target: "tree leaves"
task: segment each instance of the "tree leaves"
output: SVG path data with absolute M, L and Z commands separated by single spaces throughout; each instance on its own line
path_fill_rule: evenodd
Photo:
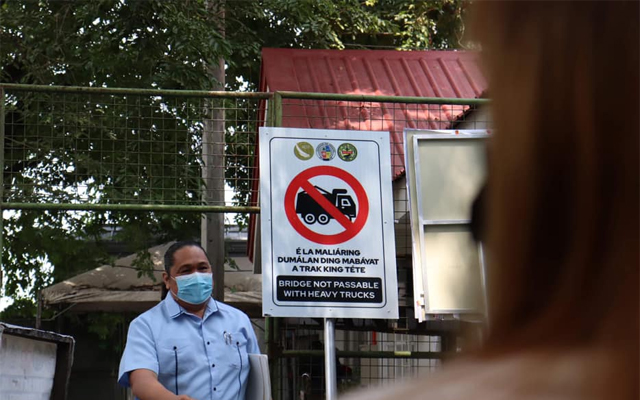
M 226 1 L 108 0 L 75 2 L 73 1 L 4 1 L 0 9 L 0 81 L 43 85 L 211 90 L 216 84 L 208 69 L 222 57 L 227 62 L 226 90 L 256 90 L 259 81 L 260 52 L 263 47 L 321 48 L 441 49 L 460 46 L 464 3 L 459 0 L 434 1 L 388 0 L 280 0 Z M 6 99 L 5 138 L 4 201 L 37 202 L 61 202 L 195 204 L 200 202 L 202 160 L 199 148 L 202 124 L 208 105 L 200 99 L 172 99 L 155 97 L 33 93 L 9 93 Z M 108 261 L 105 239 L 127 242 L 135 252 L 155 242 L 198 236 L 200 216 L 191 214 L 90 212 L 80 213 L 22 211 L 5 213 L 3 262 L 6 269 L 4 295 L 33 297 L 42 286 L 59 281 Z M 216 101 L 216 107 L 224 107 L 226 126 L 226 182 L 234 191 L 234 204 L 244 205 L 248 202 L 257 120 L 257 105 L 254 100 Z M 140 252 L 139 265 L 141 273 L 149 273 L 149 263 Z M 237 223 L 246 225 L 246 215 L 238 214 Z

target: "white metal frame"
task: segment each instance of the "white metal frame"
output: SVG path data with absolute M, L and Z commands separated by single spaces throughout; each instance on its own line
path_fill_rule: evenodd
M 419 142 L 425 140 L 439 140 L 443 141 L 462 140 L 485 140 L 490 137 L 486 130 L 439 130 L 422 131 L 406 129 L 404 133 L 405 153 L 405 165 L 409 167 L 412 157 L 415 177 L 412 177 L 408 167 L 406 182 L 409 202 L 411 203 L 412 185 L 414 179 L 418 211 L 410 208 L 409 212 L 418 212 L 418 227 L 414 227 L 414 218 L 411 218 L 412 232 L 413 263 L 415 312 L 416 316 L 420 321 L 433 318 L 433 314 L 444 314 L 439 316 L 440 319 L 446 315 L 459 319 L 461 314 L 477 314 L 478 310 L 474 309 L 453 309 L 439 310 L 430 308 L 429 297 L 425 290 L 428 286 L 428 276 L 422 274 L 423 246 L 425 239 L 425 232 L 429 227 L 440 226 L 457 226 L 468 227 L 471 221 L 467 219 L 428 219 L 423 215 L 424 205 L 421 195 L 420 161 L 418 157 Z M 484 254 L 481 244 L 478 248 L 479 257 L 481 288 L 484 304 L 480 308 L 486 310 L 486 280 Z M 408 131 L 412 137 L 409 141 Z M 411 143 L 411 149 L 407 144 Z

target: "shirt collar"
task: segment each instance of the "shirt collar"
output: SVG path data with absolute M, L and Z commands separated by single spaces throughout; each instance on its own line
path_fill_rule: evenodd
M 210 298 L 207 305 L 203 318 L 203 320 L 207 318 L 210 315 L 218 311 L 218 307 L 216 299 Z
M 175 300 L 171 294 L 168 292 L 163 302 L 165 309 L 167 313 L 171 318 L 175 318 L 184 313 L 187 313 Z M 209 314 L 212 314 L 218 311 L 217 302 L 212 298 L 210 298 L 207 305 L 203 318 L 203 320 L 207 318 Z

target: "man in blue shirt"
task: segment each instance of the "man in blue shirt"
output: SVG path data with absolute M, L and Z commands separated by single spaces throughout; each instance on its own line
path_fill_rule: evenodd
M 120 365 L 118 382 L 124 386 L 130 386 L 134 395 L 141 400 L 244 400 L 249 369 L 248 354 L 260 352 L 250 320 L 243 312 L 211 298 L 212 283 L 212 270 L 205 252 L 197 242 L 176 242 L 165 252 L 163 280 L 169 293 L 163 301 L 131 322 L 126 345 Z

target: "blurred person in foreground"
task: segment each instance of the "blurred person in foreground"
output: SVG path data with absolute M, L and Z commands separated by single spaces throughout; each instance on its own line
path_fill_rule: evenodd
M 638 399 L 639 373 L 638 365 L 639 161 L 639 2 L 504 2 L 484 1 L 473 4 L 472 29 L 482 48 L 481 57 L 489 82 L 489 94 L 495 125 L 489 161 L 489 181 L 486 202 L 486 246 L 489 257 L 487 268 L 489 333 L 482 349 L 447 366 L 426 381 L 405 382 L 385 390 L 355 394 L 352 399 L 605 399 Z

